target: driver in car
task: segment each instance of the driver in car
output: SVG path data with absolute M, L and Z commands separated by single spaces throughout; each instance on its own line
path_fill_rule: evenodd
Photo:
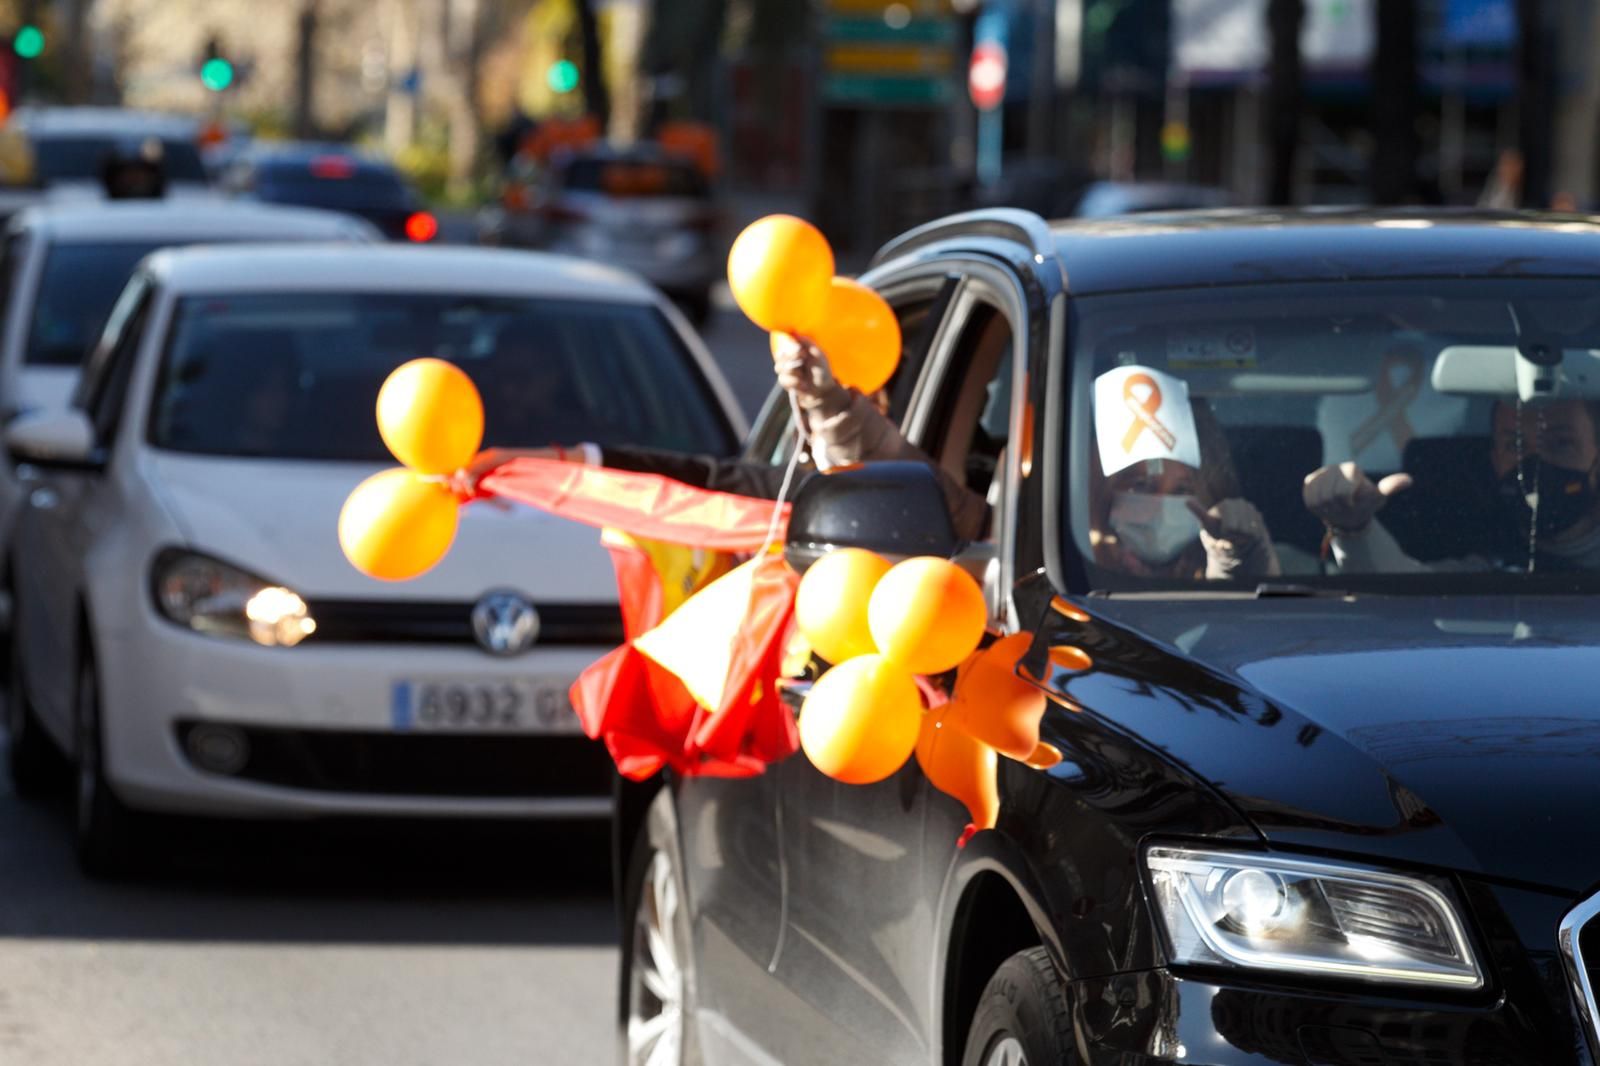
M 1091 458 L 1090 537 L 1096 563 L 1132 575 L 1185 580 L 1234 580 L 1279 576 L 1282 568 L 1260 511 L 1242 496 L 1226 439 L 1207 402 L 1190 394 L 1183 379 L 1148 367 L 1124 366 L 1101 375 L 1095 382 L 1095 435 Z
M 1525 405 L 1500 401 L 1493 409 L 1490 462 L 1496 485 L 1491 531 L 1498 539 L 1488 554 L 1424 564 L 1408 556 L 1375 516 L 1389 498 L 1411 486 L 1412 476 L 1400 472 L 1375 482 L 1354 462 L 1321 467 L 1306 477 L 1302 496 L 1308 509 L 1328 526 L 1331 551 L 1342 572 L 1377 573 L 1515 569 L 1550 570 L 1600 569 L 1600 404 L 1572 399 Z

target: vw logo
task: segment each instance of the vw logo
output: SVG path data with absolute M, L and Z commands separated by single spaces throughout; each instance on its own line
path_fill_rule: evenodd
M 491 654 L 508 656 L 521 653 L 533 645 L 539 637 L 540 621 L 536 608 L 518 593 L 506 591 L 495 591 L 484 595 L 472 609 L 471 619 L 474 636 L 479 645 Z

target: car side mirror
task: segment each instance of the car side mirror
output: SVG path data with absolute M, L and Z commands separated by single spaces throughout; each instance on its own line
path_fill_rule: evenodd
M 15 460 L 43 467 L 86 469 L 98 469 L 104 465 L 93 425 L 82 410 L 69 409 L 37 412 L 21 415 L 5 428 L 6 446 Z
M 859 547 L 892 557 L 933 556 L 948 558 L 955 553 L 958 543 L 943 490 L 933 468 L 922 462 L 876 462 L 810 476 L 801 486 L 792 505 L 784 556 L 792 568 L 801 573 L 822 555 L 835 548 Z

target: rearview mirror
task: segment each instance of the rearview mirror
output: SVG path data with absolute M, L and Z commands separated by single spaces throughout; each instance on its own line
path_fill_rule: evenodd
M 810 476 L 797 492 L 788 526 L 785 556 L 791 567 L 802 574 L 813 561 L 836 547 L 860 547 L 889 557 L 934 556 L 948 559 L 959 546 L 942 488 L 933 469 L 921 462 L 877 462 Z
M 20 416 L 7 426 L 5 432 L 6 446 L 16 461 L 45 466 L 94 469 L 102 465 L 94 428 L 82 410 L 70 409 L 38 412 Z
M 1544 399 L 1600 399 L 1600 351 L 1583 349 L 1563 349 L 1541 345 L 1520 349 L 1514 346 L 1462 345 L 1443 348 L 1434 362 L 1431 378 L 1434 389 L 1441 394 L 1492 396 L 1529 402 Z

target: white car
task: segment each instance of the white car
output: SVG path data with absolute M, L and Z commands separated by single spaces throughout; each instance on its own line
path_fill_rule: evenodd
M 363 478 L 392 465 L 375 427 L 375 395 L 392 368 L 422 354 L 446 358 L 468 370 L 486 400 L 486 444 L 509 447 L 588 440 L 728 455 L 744 430 L 732 395 L 684 319 L 645 282 L 594 264 L 530 253 L 453 248 L 264 246 L 164 251 L 147 259 L 120 298 L 68 411 L 19 418 L 5 438 L 35 479 L 14 540 L 16 627 L 8 704 L 14 778 L 22 788 L 40 786 L 55 746 L 76 764 L 78 841 L 86 869 L 108 871 L 128 857 L 131 812 L 158 811 L 240 816 L 324 814 L 607 817 L 613 773 L 605 749 L 581 736 L 565 696 L 574 675 L 621 639 L 614 578 L 596 531 L 525 508 L 467 507 L 454 545 L 438 568 L 411 582 L 390 584 L 363 577 L 342 557 L 335 530 L 342 501 Z
M 6 227 L 0 257 L 0 422 L 25 412 L 64 409 L 77 382 L 82 361 L 139 260 L 158 248 L 199 243 L 252 241 L 376 241 L 381 236 L 364 222 L 331 212 L 222 203 L 149 201 L 34 208 L 14 216 Z M 23 492 L 11 463 L 0 463 L 0 551 L 8 535 Z

